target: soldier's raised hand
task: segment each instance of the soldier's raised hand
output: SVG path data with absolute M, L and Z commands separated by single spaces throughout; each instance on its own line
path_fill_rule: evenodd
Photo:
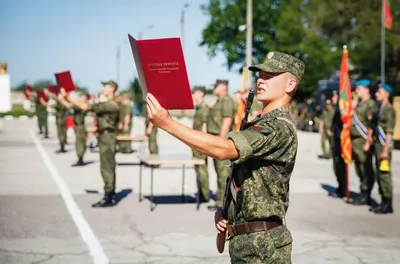
M 161 106 L 158 101 L 152 94 L 148 93 L 146 97 L 148 116 L 148 117 L 151 123 L 156 126 L 163 129 L 167 127 L 169 123 L 172 119 L 168 111 Z

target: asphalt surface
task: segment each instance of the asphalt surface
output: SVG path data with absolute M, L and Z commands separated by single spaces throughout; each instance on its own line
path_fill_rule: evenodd
M 50 121 L 50 139 L 44 139 L 37 132 L 36 120 L 0 120 L 0 264 L 51 263 L 220 263 L 229 263 L 228 244 L 223 254 L 219 254 L 215 247 L 215 231 L 213 225 L 213 215 L 204 204 L 197 212 L 194 197 L 196 190 L 194 169 L 189 166 L 186 171 L 185 185 L 186 203 L 180 202 L 181 192 L 182 171 L 178 166 L 163 167 L 155 170 L 154 189 L 156 207 L 154 211 L 149 210 L 150 203 L 147 197 L 140 203 L 138 199 L 139 168 L 136 154 L 117 154 L 117 176 L 118 206 L 104 209 L 94 209 L 90 205 L 101 198 L 103 185 L 99 169 L 99 154 L 88 150 L 85 156 L 86 167 L 72 167 L 76 160 L 73 136 L 68 138 L 67 153 L 55 154 L 58 146 L 54 121 Z M 344 200 L 329 198 L 326 193 L 336 186 L 331 160 L 319 160 L 320 146 L 319 135 L 312 133 L 299 132 L 300 143 L 297 161 L 291 182 L 290 204 L 286 221 L 293 237 L 293 252 L 292 263 L 308 264 L 319 263 L 400 263 L 400 207 L 398 202 L 400 198 L 400 152 L 395 150 L 392 169 L 395 195 L 394 200 L 395 213 L 390 215 L 376 215 L 369 212 L 367 207 L 349 205 Z M 182 143 L 159 130 L 159 146 L 161 155 L 185 155 L 190 158 L 190 149 Z M 150 189 L 150 168 L 143 168 L 143 195 L 148 196 Z M 351 191 L 358 192 L 358 180 L 352 164 L 350 170 Z M 215 193 L 216 177 L 211 160 L 209 161 L 210 187 Z M 133 133 L 139 135 L 144 131 L 143 120 L 137 119 Z M 147 149 L 138 143 L 133 143 L 134 150 Z M 373 196 L 379 201 L 376 185 Z M 190 126 L 190 120 L 183 118 L 182 122 Z

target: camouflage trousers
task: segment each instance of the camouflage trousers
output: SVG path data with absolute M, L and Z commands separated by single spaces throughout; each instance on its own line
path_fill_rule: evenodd
M 383 151 L 383 147 L 379 140 L 375 140 L 374 142 L 375 154 L 376 170 L 378 187 L 379 187 L 379 192 L 382 197 L 391 198 L 393 194 L 393 187 L 391 171 L 392 149 L 391 147 L 389 150 L 388 158 L 389 166 L 390 170 L 388 172 L 384 172 L 379 170 L 380 164 L 381 161 L 380 156 Z
M 75 125 L 75 134 L 76 136 L 75 141 L 75 145 L 76 153 L 78 158 L 83 158 L 84 155 L 86 150 L 86 130 L 84 125 Z
M 196 158 L 201 159 L 205 161 L 205 165 L 196 165 L 194 166 L 196 174 L 197 180 L 197 184 L 200 197 L 204 199 L 205 200 L 209 200 L 209 178 L 207 164 L 207 156 L 202 154 L 195 150 L 192 150 L 193 157 Z
M 355 137 L 357 138 L 352 138 L 353 158 L 355 165 L 355 169 L 360 181 L 360 191 L 369 193 L 372 191 L 375 179 L 373 171 L 373 165 L 372 160 L 373 154 L 372 150 L 365 152 L 363 150 L 363 146 L 366 140 L 362 137 Z
M 264 232 L 259 232 L 243 235 L 235 236 L 229 240 L 229 252 L 232 264 L 291 264 L 292 242 L 292 237 L 290 232 L 284 224 L 282 226 L 271 229 Z
M 217 176 L 217 188 L 216 197 L 217 195 L 216 202 L 216 206 L 218 207 L 222 207 L 223 203 L 224 194 L 225 190 L 227 177 L 228 177 L 230 172 L 230 168 L 226 165 L 229 165 L 227 161 L 225 160 L 220 161 L 222 160 L 213 159 L 214 166 Z
M 118 143 L 117 141 L 118 147 L 118 151 L 122 153 L 130 153 L 132 152 L 131 141 L 119 141 Z M 118 134 L 122 135 L 126 135 L 130 136 L 132 128 L 132 124 L 130 123 L 127 131 L 122 131 Z
M 85 126 L 87 130 L 92 131 L 95 129 L 95 118 L 94 116 L 89 114 L 85 116 Z M 87 140 L 92 146 L 97 140 L 97 138 L 94 132 L 87 132 Z
M 104 193 L 110 193 L 115 191 L 116 173 L 116 163 L 115 159 L 116 151 L 116 133 L 112 132 L 104 132 L 99 135 L 99 142 L 100 164 L 100 169 L 104 184 Z
M 43 133 L 44 131 L 45 136 L 48 136 L 48 115 L 47 111 L 42 111 L 44 112 L 38 112 L 37 115 L 38 126 L 40 133 Z
M 158 130 L 157 129 L 157 127 L 153 126 L 151 133 L 149 137 L 148 143 L 149 145 L 149 150 L 150 154 L 158 154 L 157 134 Z
M 338 184 L 338 190 L 343 194 L 347 193 L 346 192 L 346 170 L 345 172 L 346 167 L 345 163 L 341 155 L 341 151 L 340 138 L 335 137 L 331 137 L 331 146 L 333 163 L 333 167 L 334 171 Z
M 60 146 L 64 146 L 66 144 L 67 136 L 66 119 L 67 118 L 63 116 L 61 117 L 57 116 L 56 119 L 57 133 L 60 144 Z
M 321 147 L 323 156 L 327 158 L 331 158 L 332 154 L 331 153 L 330 141 L 330 137 L 328 136 L 327 131 L 323 131 L 321 135 Z M 328 147 L 326 146 L 328 143 Z

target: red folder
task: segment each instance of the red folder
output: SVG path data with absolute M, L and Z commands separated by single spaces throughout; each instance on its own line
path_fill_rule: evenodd
M 28 99 L 31 97 L 27 95 L 29 94 L 26 92 L 30 91 L 28 92 L 32 92 L 33 89 L 31 85 L 27 85 L 24 93 L 25 98 Z
M 45 95 L 44 90 L 40 90 L 39 89 L 38 94 L 39 99 L 42 98 L 47 102 L 48 100 L 47 96 Z
M 168 110 L 179 109 L 193 109 L 194 107 L 183 53 L 181 43 L 179 38 L 152 39 L 150 40 L 137 40 L 128 34 L 129 39 L 143 95 L 144 97 L 149 92 L 158 100 L 161 106 Z
M 56 85 L 49 85 L 48 88 L 49 91 L 54 94 L 58 94 L 60 91 L 60 87 Z
M 76 88 L 72 79 L 72 77 L 70 71 L 64 71 L 66 72 L 55 73 L 55 76 L 57 84 L 59 87 L 63 87 L 67 93 L 71 91 L 75 91 L 76 89 Z

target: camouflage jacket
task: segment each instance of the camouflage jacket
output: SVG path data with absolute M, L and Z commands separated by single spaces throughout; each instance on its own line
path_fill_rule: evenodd
M 56 101 L 55 107 L 54 107 L 56 111 L 55 114 L 56 118 L 66 118 L 68 116 L 69 110 L 65 105 L 58 101 Z
M 332 109 L 328 110 L 327 109 L 323 111 L 321 118 L 321 120 L 323 123 L 323 131 L 326 132 L 330 131 L 331 129 L 333 119 L 334 117 L 335 111 L 332 107 Z
M 90 105 L 88 111 L 92 111 L 96 113 L 96 117 L 98 125 L 98 128 L 100 131 L 106 129 L 117 129 L 117 125 L 119 121 L 119 111 L 120 111 L 118 103 L 113 100 L 107 100 L 109 101 L 98 103 L 97 103 Z
M 358 103 L 353 115 L 352 126 L 351 124 L 350 130 L 351 136 L 354 137 L 366 136 L 367 131 L 368 127 L 370 127 L 372 119 L 378 110 L 376 104 L 373 99 L 368 99 L 367 101 L 361 102 Z
M 284 107 L 272 111 L 262 116 L 258 116 L 250 122 L 248 128 L 242 131 L 233 131 L 228 134 L 228 138 L 232 139 L 239 153 L 239 158 L 231 162 L 241 164 L 239 169 L 237 182 L 241 188 L 243 196 L 243 204 L 236 207 L 232 202 L 229 210 L 228 217 L 229 222 L 233 222 L 237 223 L 250 221 L 263 220 L 270 218 L 284 218 L 289 205 L 289 182 L 295 163 L 298 145 L 297 134 L 288 107 Z
M 86 111 L 83 110 L 75 106 L 73 106 L 72 109 L 73 109 L 74 123 L 75 126 L 84 126 L 85 124 L 85 119 Z
M 382 131 L 385 135 L 385 137 L 388 133 L 393 135 L 396 122 L 396 113 L 394 107 L 389 103 L 380 106 L 378 120 L 376 129 L 375 127 L 374 130 L 374 140 L 377 142 L 379 139 L 378 134 L 378 129 Z M 382 143 L 382 137 L 381 139 L 381 145 Z
M 209 113 L 209 108 L 204 102 L 195 106 L 195 113 L 193 119 L 193 129 L 196 130 L 201 130 L 204 123 L 207 123 L 207 121 Z
M 207 132 L 213 134 L 219 134 L 221 129 L 221 124 L 224 117 L 231 117 L 232 119 L 232 129 L 234 129 L 235 109 L 235 104 L 233 100 L 229 95 L 225 95 L 217 100 L 217 101 L 214 105 L 210 110 L 207 122 Z

